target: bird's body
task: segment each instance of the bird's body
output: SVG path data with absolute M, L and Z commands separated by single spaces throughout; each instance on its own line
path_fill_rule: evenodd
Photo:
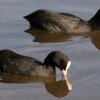
M 55 66 L 57 66 L 62 70 L 63 68 L 63 71 L 66 67 L 68 61 L 69 61 L 67 57 L 68 56 L 65 56 L 62 52 L 58 51 L 54 52 L 56 51 L 50 53 L 46 58 L 44 62 L 45 63 L 43 63 L 35 58 L 30 57 L 21 55 L 14 52 L 10 50 L 0 50 L 0 71 L 13 74 L 17 75 L 28 76 L 34 76 L 47 77 L 51 75 L 51 74 L 55 74 Z M 65 64 L 63 65 L 61 65 L 60 59 L 62 62 L 63 63 Z M 61 67 L 62 66 L 64 67 Z
M 86 22 L 82 22 L 84 21 L 78 17 L 71 14 L 59 13 L 54 12 L 47 10 L 40 10 L 42 9 L 38 10 L 31 14 L 27 16 L 24 17 L 30 22 L 30 26 L 33 27 L 47 31 L 54 33 L 56 32 L 69 33 L 73 32 L 86 31 L 90 30 L 92 28 L 88 27 L 88 26 Z M 85 31 L 84 29 L 85 27 Z
M 18 75 L 16 74 L 27 76 L 48 76 L 50 73 L 49 68 L 45 68 L 47 67 L 40 61 L 34 58 L 21 55 L 15 53 L 15 52 L 8 50 L 4 50 L 0 51 L 0 70 L 1 70 L 5 72 L 14 74 Z M 44 71 L 45 69 L 45 73 L 41 73 Z M 53 71 L 52 69 L 51 71 Z
M 53 33 L 76 33 L 85 32 L 89 32 L 98 28 L 100 29 L 100 18 L 99 20 L 100 14 L 100 10 L 98 11 L 96 15 L 97 15 L 96 18 L 93 18 L 89 21 L 85 21 L 82 19 L 74 15 L 67 13 L 59 13 L 43 9 L 39 9 L 41 10 L 38 10 L 26 16 L 24 16 L 25 19 L 29 21 L 31 27 L 35 27 L 35 28 L 39 29 Z M 94 28 L 94 24 L 95 22 L 95 26 Z

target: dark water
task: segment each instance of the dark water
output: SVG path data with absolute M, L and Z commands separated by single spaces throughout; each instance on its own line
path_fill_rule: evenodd
M 25 78 L 9 75 L 0 75 L 1 80 L 0 85 L 0 100 L 59 100 L 57 99 L 66 100 L 99 100 L 100 96 L 100 42 L 100 31 L 92 32 L 89 33 L 82 36 L 81 35 L 77 36 L 69 35 L 61 34 L 63 35 L 46 35 L 46 33 L 29 30 L 28 31 L 29 25 L 29 23 L 25 20 L 22 17 L 38 9 L 43 8 L 61 12 L 69 12 L 73 14 L 75 14 L 79 16 L 85 20 L 89 20 L 96 12 L 99 9 L 100 5 L 100 0 L 46 0 L 0 0 L 0 49 L 8 49 L 13 50 L 18 53 L 34 57 L 43 61 L 47 54 L 52 51 L 55 50 L 59 50 L 65 53 L 69 58 L 72 62 L 72 65 L 68 72 L 68 78 L 73 87 L 72 91 L 68 91 L 68 81 L 62 81 L 61 78 L 61 73 L 57 68 L 57 73 L 56 75 L 57 81 L 53 81 L 53 78 L 49 79 L 32 78 L 31 76 L 30 78 L 24 77 Z M 32 35 L 28 34 L 30 33 L 34 34 Z M 43 35 L 40 34 L 43 33 Z

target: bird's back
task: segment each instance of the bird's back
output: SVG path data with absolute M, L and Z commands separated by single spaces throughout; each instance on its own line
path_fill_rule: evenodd
M 25 75 L 29 75 L 33 72 L 35 72 L 35 70 L 36 70 L 38 66 L 43 65 L 42 62 L 41 62 L 38 60 L 34 58 L 21 55 L 18 54 L 12 51 L 8 50 L 1 50 L 0 53 L 0 70 L 8 73 L 17 74 Z

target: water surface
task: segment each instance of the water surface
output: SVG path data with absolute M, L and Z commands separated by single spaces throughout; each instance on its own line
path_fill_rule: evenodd
M 43 61 L 47 54 L 52 51 L 57 50 L 64 52 L 69 58 L 72 62 L 72 66 L 70 68 L 68 72 L 68 78 L 73 87 L 74 88 L 70 91 L 60 92 L 57 94 L 57 89 L 62 90 L 64 85 L 64 84 L 61 79 L 61 74 L 60 70 L 57 69 L 57 71 L 56 75 L 57 81 L 51 82 L 52 78 L 48 81 L 47 79 L 45 84 L 45 78 L 41 83 L 40 79 L 36 78 L 39 82 L 32 78 L 26 78 L 22 79 L 22 78 L 10 75 L 3 75 L 5 76 L 0 75 L 0 78 L 4 80 L 0 82 L 0 100 L 58 100 L 59 98 L 63 100 L 98 100 L 100 97 L 100 43 L 100 31 L 92 32 L 89 33 L 84 36 L 78 35 L 80 36 L 60 35 L 54 35 L 56 36 L 50 35 L 44 35 L 48 37 L 46 38 L 42 37 L 41 32 L 32 36 L 25 31 L 29 29 L 29 24 L 25 19 L 24 21 L 23 16 L 28 14 L 38 9 L 42 8 L 60 12 L 69 12 L 73 14 L 75 14 L 79 16 L 85 20 L 89 20 L 96 12 L 99 9 L 100 5 L 100 0 L 66 0 L 41 0 L 43 1 L 37 0 L 0 0 L 0 49 L 9 49 L 21 54 L 29 56 L 35 57 L 40 60 Z M 59 86 L 60 83 L 60 88 Z M 66 94 L 61 94 L 64 93 Z

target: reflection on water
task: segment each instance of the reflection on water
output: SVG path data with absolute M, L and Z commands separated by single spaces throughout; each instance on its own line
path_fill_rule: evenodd
M 48 92 L 54 96 L 59 97 L 63 97 L 67 95 L 69 95 L 67 94 L 71 91 L 69 90 L 72 90 L 72 86 L 69 82 L 67 78 L 65 79 L 67 80 L 62 80 L 56 81 L 51 83 L 45 84 L 45 86 Z
M 100 30 L 93 32 L 90 33 L 91 42 L 95 45 L 95 47 L 98 49 L 100 49 Z
M 38 30 L 34 28 L 29 28 L 29 29 L 24 32 L 26 32 L 30 34 L 35 37 L 35 40 L 33 41 L 42 43 L 55 42 L 62 42 L 70 40 L 72 37 L 77 36 L 81 36 L 85 38 L 89 37 L 88 38 L 90 37 L 91 38 L 91 42 L 94 44 L 97 49 L 100 49 L 100 30 L 95 31 L 91 32 L 83 33 L 76 34 L 78 33 L 69 33 L 71 34 L 60 33 L 56 34 L 58 33 L 49 33 L 39 30 Z
M 28 83 L 33 82 L 31 83 L 36 82 L 41 82 L 46 83 L 50 82 L 55 81 L 55 77 L 56 76 L 52 75 L 49 77 L 43 78 L 45 77 L 37 77 L 29 76 L 31 77 L 26 76 L 22 77 L 24 76 L 19 76 L 7 73 L 1 73 L 0 78 L 2 79 L 0 81 L 4 83 Z
M 58 33 L 48 33 L 44 31 L 38 30 L 34 28 L 32 28 L 30 27 L 29 29 L 24 32 L 26 32 L 30 34 L 35 37 L 35 40 L 33 41 L 38 42 L 44 43 L 51 42 L 61 42 L 69 40 L 72 36 L 72 34 Z
M 24 76 L 26 77 L 20 76 L 18 76 L 10 74 L 6 74 L 2 73 L 0 76 L 1 80 L 0 81 L 4 83 L 31 83 L 29 82 L 33 83 L 36 82 L 34 83 L 41 82 L 45 85 L 45 89 L 46 89 L 48 93 L 52 94 L 53 96 L 60 97 L 60 98 L 65 96 L 69 94 L 68 93 L 72 90 L 72 86 L 68 80 L 67 76 L 65 80 L 61 80 L 57 81 L 56 80 L 54 76 L 44 78 L 42 77 L 28 77 Z

